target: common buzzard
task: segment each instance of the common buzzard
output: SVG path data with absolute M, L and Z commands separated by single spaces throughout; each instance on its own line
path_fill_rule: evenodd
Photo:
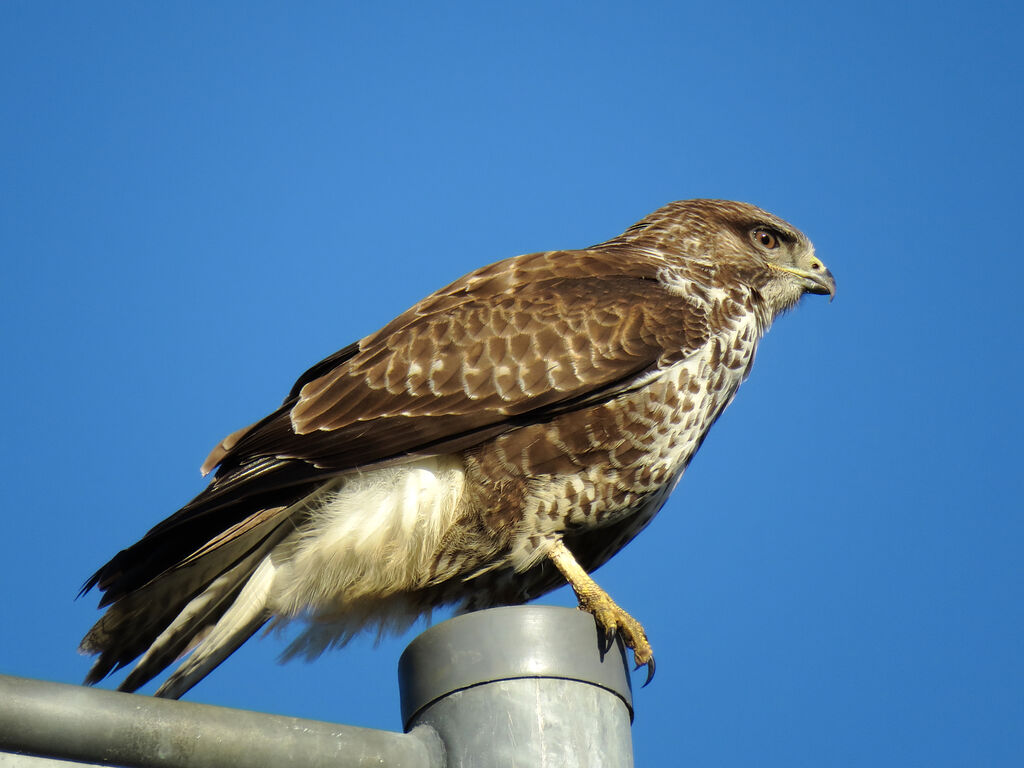
M 400 629 L 437 606 L 452 605 L 464 611 L 531 600 L 569 581 L 584 608 L 608 634 L 618 632 L 650 675 L 654 661 L 644 630 L 588 576 L 642 530 L 664 503 L 711 427 L 749 372 L 758 341 L 780 313 L 794 306 L 805 293 L 835 295 L 835 282 L 804 235 L 782 220 L 746 203 L 697 200 L 670 203 L 607 242 L 589 248 L 526 254 L 478 269 L 424 299 L 379 330 L 323 360 L 302 375 L 277 411 L 224 439 L 203 463 L 203 472 L 217 471 L 206 490 L 94 573 L 82 590 L 99 587 L 106 612 L 82 640 L 82 651 L 99 655 L 85 682 L 93 683 L 142 656 L 119 688 L 133 691 L 191 650 L 156 695 L 180 697 L 263 625 L 301 619 L 306 627 L 285 653 L 313 656 L 367 628 Z

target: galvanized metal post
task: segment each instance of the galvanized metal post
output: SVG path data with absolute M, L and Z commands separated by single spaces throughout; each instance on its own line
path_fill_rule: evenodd
M 452 619 L 424 632 L 408 646 L 399 663 L 404 734 L 255 713 L 0 675 L 0 766 L 35 768 L 40 765 L 97 764 L 157 768 L 257 768 L 379 766 L 410 768 L 539 766 L 624 768 L 632 765 L 630 729 L 632 700 L 628 673 L 621 643 L 602 658 L 593 617 L 575 610 L 545 606 L 526 606 L 485 611 Z
M 408 646 L 399 663 L 403 722 L 406 730 L 427 725 L 437 732 L 445 746 L 446 765 L 479 768 L 552 765 L 567 768 L 597 767 L 622 768 L 633 765 L 630 729 L 633 703 L 624 650 L 619 642 L 602 659 L 595 621 L 590 615 L 571 609 L 548 606 L 524 606 L 476 612 L 452 619 L 425 631 Z

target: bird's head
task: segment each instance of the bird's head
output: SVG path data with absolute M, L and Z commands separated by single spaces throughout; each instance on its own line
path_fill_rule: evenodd
M 806 293 L 835 296 L 836 282 L 831 272 L 816 255 L 813 245 L 804 234 L 784 221 L 758 208 L 744 204 L 735 204 L 735 213 L 725 221 L 722 231 L 727 241 L 721 253 L 729 254 L 725 259 L 737 261 L 737 271 L 759 292 L 774 316 L 789 309 Z
M 836 295 L 835 278 L 815 254 L 813 245 L 804 234 L 783 220 L 753 205 L 725 200 L 689 200 L 671 203 L 640 222 L 625 233 L 632 241 L 669 253 L 695 266 L 699 265 L 752 288 L 759 294 L 772 317 L 794 306 L 805 293 Z

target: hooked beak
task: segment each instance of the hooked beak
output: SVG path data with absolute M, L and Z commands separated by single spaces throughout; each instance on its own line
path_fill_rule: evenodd
M 834 277 L 830 271 L 822 266 L 821 270 L 813 271 L 798 271 L 794 270 L 794 273 L 800 275 L 804 280 L 804 285 L 806 292 L 821 295 L 828 294 L 830 298 L 830 302 L 834 299 L 836 291 L 836 283 Z
M 818 268 L 814 270 L 808 270 L 774 264 L 768 265 L 774 269 L 789 273 L 799 278 L 803 290 L 807 293 L 823 295 L 827 294 L 830 298 L 830 302 L 834 299 L 836 291 L 836 284 L 833 274 L 819 261 L 815 260 Z

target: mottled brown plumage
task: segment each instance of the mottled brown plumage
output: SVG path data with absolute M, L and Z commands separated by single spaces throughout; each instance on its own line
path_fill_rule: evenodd
M 664 502 L 711 426 L 749 371 L 757 342 L 775 317 L 808 292 L 834 294 L 835 283 L 801 232 L 751 205 L 722 201 L 684 201 L 663 207 L 609 242 L 586 249 L 524 255 L 479 269 L 426 298 L 381 329 L 303 373 L 278 411 L 223 440 L 204 463 L 204 472 L 218 468 L 207 490 L 96 572 L 84 589 L 98 586 L 109 609 L 82 641 L 83 651 L 100 654 L 86 681 L 92 682 L 142 656 L 121 687 L 133 691 L 193 647 L 193 654 L 157 693 L 181 695 L 267 621 L 307 620 L 307 628 L 287 652 L 312 656 L 369 626 L 397 628 L 440 605 L 454 604 L 465 610 L 529 600 L 567 581 L 607 631 L 620 631 L 640 663 L 653 662 L 643 629 L 586 576 L 643 529 Z

